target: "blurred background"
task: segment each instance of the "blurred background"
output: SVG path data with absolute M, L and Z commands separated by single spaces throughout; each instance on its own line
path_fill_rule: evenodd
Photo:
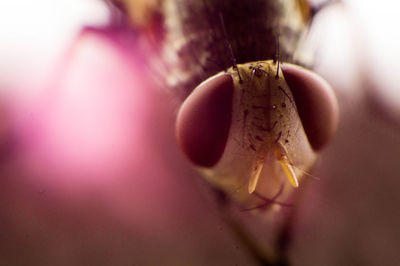
M 143 66 L 147 56 L 141 47 L 141 37 L 130 33 L 128 29 L 116 30 L 109 26 L 111 15 L 108 3 L 96 0 L 41 0 L 33 1 L 0 1 L 0 265 L 257 265 L 230 233 L 215 207 L 207 186 L 180 153 L 175 144 L 173 127 L 175 110 L 167 95 L 156 88 L 158 84 Z M 321 74 L 333 87 L 339 100 L 341 119 L 337 136 L 327 149 L 323 151 L 313 174 L 318 177 L 307 189 L 300 205 L 289 257 L 293 265 L 399 265 L 400 225 L 400 162 L 400 74 L 400 32 L 396 29 L 400 22 L 400 4 L 391 0 L 374 1 L 348 0 L 324 10 L 317 16 L 310 34 L 310 45 L 316 52 L 315 71 Z M 242 213 L 260 240 L 270 240 L 269 234 L 276 228 L 269 224 L 264 224 L 247 213 Z

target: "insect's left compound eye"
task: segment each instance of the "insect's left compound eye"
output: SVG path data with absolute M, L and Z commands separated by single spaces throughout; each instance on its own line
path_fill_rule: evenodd
M 315 151 L 319 151 L 328 144 L 336 132 L 339 118 L 338 104 L 333 91 L 327 82 L 313 72 L 297 66 L 289 64 L 282 66 L 282 71 L 286 81 L 294 97 L 299 115 L 309 141 Z
M 232 100 L 234 88 L 232 76 L 228 74 L 221 74 L 207 80 L 199 85 L 185 101 L 179 111 L 176 124 L 176 133 L 178 144 L 186 156 L 196 165 L 202 167 L 211 167 L 217 163 L 223 154 L 226 144 L 231 124 L 232 104 Z

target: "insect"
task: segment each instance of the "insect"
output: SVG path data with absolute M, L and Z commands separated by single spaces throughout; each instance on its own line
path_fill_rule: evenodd
M 268 198 L 273 198 L 288 180 L 291 185 L 284 188 L 283 195 L 299 185 L 299 179 L 314 162 L 317 156 L 307 137 L 297 110 L 291 90 L 286 83 L 281 70 L 273 60 L 252 62 L 238 65 L 218 74 L 199 85 L 183 104 L 178 114 L 177 123 L 177 138 L 184 152 L 199 168 L 207 180 L 216 186 L 221 188 L 236 201 L 246 206 L 254 206 L 263 203 L 258 194 Z
M 299 187 L 299 180 L 313 164 L 317 157 L 317 151 L 329 137 L 323 137 L 319 142 L 309 136 L 326 132 L 332 135 L 338 119 L 328 113 L 336 108 L 334 97 L 329 91 L 329 86 L 302 68 L 292 68 L 282 71 L 280 62 L 288 62 L 306 66 L 311 64 L 309 54 L 302 45 L 315 12 L 305 0 L 277 0 L 273 1 L 257 0 L 248 1 L 238 0 L 165 0 L 154 6 L 154 13 L 161 14 L 163 36 L 155 46 L 157 57 L 151 62 L 163 78 L 164 87 L 185 99 L 178 113 L 176 129 L 177 139 L 182 150 L 210 183 L 221 189 L 235 201 L 246 207 L 253 207 L 273 198 L 285 199 L 295 187 Z M 326 119 L 327 126 L 322 126 L 314 122 Z M 305 102 L 312 110 L 306 108 L 298 102 Z M 327 114 L 322 118 L 318 113 Z M 290 85 L 285 78 L 292 81 Z

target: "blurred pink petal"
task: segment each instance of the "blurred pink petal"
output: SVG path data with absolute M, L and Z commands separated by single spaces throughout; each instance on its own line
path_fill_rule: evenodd
M 150 77 L 142 60 L 146 55 L 136 50 L 136 42 L 122 32 L 86 29 L 70 49 L 65 60 L 47 87 L 38 95 L 26 95 L 15 92 L 7 96 L 8 102 L 5 106 L 8 124 L 6 142 L 9 146 L 6 156 L 2 156 L 0 184 L 4 191 L 0 195 L 0 213 L 5 216 L 0 220 L 3 232 L 0 240 L 1 260 L 9 264 L 50 265 L 150 265 L 164 263 L 174 264 L 178 261 L 201 265 L 230 256 L 229 262 L 245 262 L 249 259 L 243 250 L 238 250 L 229 235 L 229 231 L 223 229 L 216 213 L 199 193 L 196 186 L 197 176 L 179 152 L 175 143 L 173 129 L 174 121 L 173 110 L 165 95 L 156 90 L 154 82 Z M 210 232 L 218 238 L 209 243 Z

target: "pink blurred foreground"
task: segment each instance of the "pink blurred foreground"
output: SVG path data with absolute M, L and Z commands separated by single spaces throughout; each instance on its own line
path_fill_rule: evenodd
M 136 50 L 134 43 L 121 37 L 124 33 L 114 35 L 85 29 L 70 49 L 46 88 L 38 90 L 42 93 L 33 96 L 11 91 L 3 94 L 1 139 L 0 250 L 0 265 L 183 265 L 204 265 L 211 261 L 247 262 L 247 253 L 237 249 L 228 232 L 222 228 L 215 212 L 196 188 L 196 175 L 177 150 L 173 136 L 174 120 L 172 108 L 165 96 L 156 90 L 142 61 L 145 57 Z M 213 232 L 213 240 L 208 239 L 205 232 Z

